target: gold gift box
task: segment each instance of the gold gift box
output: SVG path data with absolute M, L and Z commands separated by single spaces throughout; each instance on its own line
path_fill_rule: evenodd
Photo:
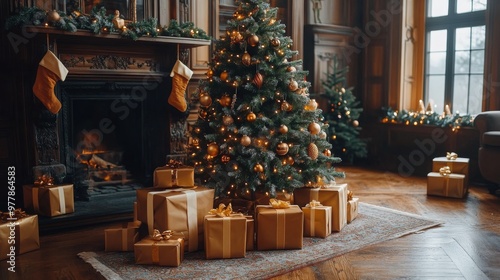
M 142 222 L 130 222 L 124 224 L 119 228 L 112 228 L 104 230 L 105 240 L 105 251 L 134 251 L 134 244 L 139 241 L 139 228 Z
M 162 188 L 171 187 L 194 187 L 194 168 L 187 166 L 181 166 L 177 168 L 167 166 L 157 167 L 154 171 L 153 184 L 154 187 Z
M 248 221 L 247 218 L 241 215 L 235 215 L 228 217 L 220 217 L 213 215 L 207 215 L 204 222 L 205 253 L 206 260 L 207 259 L 244 258 L 246 254 L 247 234 L 247 225 Z
M 177 267 L 181 264 L 184 254 L 184 238 L 171 238 L 173 239 L 155 241 L 149 237 L 147 237 L 134 244 L 134 248 L 135 264 L 154 264 L 162 266 Z
M 465 184 L 465 174 L 456 174 L 452 173 L 448 175 L 444 176 L 437 172 L 430 172 L 427 176 L 427 194 L 430 195 L 449 197 L 458 198 L 463 198 L 467 193 L 467 188 Z
M 272 208 L 270 205 L 256 205 L 257 241 L 257 250 L 269 250 L 292 249 L 302 249 L 303 243 L 303 224 L 304 218 L 303 213 L 299 206 L 291 204 L 289 208 L 279 209 Z
M 72 213 L 74 212 L 74 203 L 73 184 L 67 184 L 65 185 L 54 185 L 38 187 L 31 185 L 27 185 L 23 186 L 24 207 L 29 211 L 35 212 L 40 215 L 52 217 Z
M 214 190 L 204 187 L 194 187 L 196 188 L 182 189 L 183 188 L 170 189 L 146 188 L 136 190 L 137 200 L 137 215 L 139 220 L 147 225 L 149 234 L 152 235 L 155 228 L 161 231 L 168 230 L 172 230 L 176 232 L 181 232 L 185 235 L 186 251 L 190 252 L 203 249 L 204 216 L 213 208 L 214 194 Z
M 331 226 L 332 206 L 316 206 L 314 207 L 306 206 L 301 209 L 304 213 L 304 236 L 311 237 L 318 237 L 325 238 L 330 235 L 332 231 Z
M 10 260 L 11 256 L 15 256 L 35 250 L 40 249 L 38 215 L 31 215 L 19 219 L 15 218 L 11 220 L 0 221 L 0 260 L 6 259 Z M 8 239 L 13 233 L 14 239 Z
M 438 157 L 433 159 L 432 170 L 432 172 L 439 172 L 440 168 L 447 166 L 451 168 L 450 169 L 451 173 L 460 174 L 461 174 L 465 175 L 465 184 L 466 188 L 468 187 L 469 165 L 469 160 L 468 158 L 464 158 L 458 157 L 454 160 L 450 159 L 447 159 L 447 157 Z
M 303 207 L 313 200 L 319 201 L 324 206 L 332 206 L 332 232 L 339 232 L 347 223 L 347 184 L 330 184 L 320 188 L 311 188 L 305 187 L 294 189 L 294 201 L 298 206 Z
M 351 223 L 358 215 L 359 199 L 360 198 L 355 197 L 353 198 L 347 202 L 347 223 Z

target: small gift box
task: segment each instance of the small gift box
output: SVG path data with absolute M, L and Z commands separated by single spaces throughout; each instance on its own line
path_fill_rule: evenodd
M 311 237 L 320 237 L 325 238 L 331 234 L 332 206 L 325 206 L 321 205 L 318 201 L 313 200 L 301 209 L 304 213 L 304 236 Z
M 440 168 L 447 166 L 450 168 L 451 173 L 457 174 L 461 174 L 465 175 L 465 183 L 466 187 L 468 186 L 469 166 L 469 159 L 467 158 L 458 157 L 457 153 L 451 152 L 447 152 L 446 157 L 438 157 L 433 159 L 432 172 L 439 172 Z
M 347 211 L 347 223 L 351 223 L 358 215 L 358 208 L 359 198 L 355 197 L 353 197 L 353 193 L 350 191 L 348 191 Z
M 465 175 L 461 174 L 452 174 L 448 166 L 441 168 L 439 173 L 437 172 L 432 172 L 428 173 L 427 178 L 427 194 L 430 195 L 458 198 L 462 198 L 466 195 L 467 191 L 465 184 Z
M 0 222 L 0 260 L 7 259 L 8 261 L 13 258 L 15 262 L 16 256 L 25 253 L 36 250 L 40 248 L 38 216 L 36 215 L 28 215 L 23 211 L 17 209 L 11 213 L 7 212 L 0 212 L 1 219 Z
M 173 234 L 172 231 L 165 231 L 161 233 L 157 230 L 154 230 L 153 235 L 145 238 L 134 244 L 134 248 L 135 264 L 154 264 L 162 266 L 177 267 L 181 264 L 184 254 L 184 240 L 181 235 Z
M 215 190 L 203 187 L 196 187 L 194 188 L 184 189 L 180 188 L 174 189 L 145 188 L 136 190 L 137 200 L 137 209 L 138 219 L 147 225 L 150 236 L 155 228 L 161 231 L 169 229 L 174 231 L 183 233 L 186 245 L 186 251 L 195 251 L 203 248 L 203 240 L 204 216 L 213 208 L 214 194 Z
M 35 181 L 34 185 L 27 185 L 23 186 L 24 207 L 29 211 L 32 211 L 40 215 L 52 217 L 72 213 L 74 212 L 74 205 L 73 184 L 59 185 L 54 185 L 52 182 L 52 178 L 44 175 Z
M 123 224 L 120 228 L 113 228 L 104 230 L 105 240 L 105 251 L 134 251 L 134 244 L 139 241 L 139 228 L 142 222 L 131 222 Z
M 270 199 L 270 205 L 256 205 L 257 237 L 257 250 L 264 250 L 297 249 L 302 249 L 303 243 L 303 232 L 304 218 L 302 210 L 296 205 L 291 205 L 287 202 L 274 199 Z
M 153 182 L 153 186 L 158 188 L 175 187 L 194 187 L 194 168 L 192 167 L 186 166 L 181 163 L 174 160 L 170 160 L 165 166 L 159 167 L 155 169 L 154 173 Z
M 332 231 L 339 232 L 347 223 L 347 184 L 329 184 L 319 188 L 302 187 L 294 190 L 294 201 L 298 206 L 303 207 L 311 201 L 313 200 L 318 201 L 323 205 L 332 207 Z
M 224 204 L 220 204 L 217 209 L 213 209 L 208 213 L 211 215 L 206 215 L 204 223 L 205 253 L 206 259 L 244 258 L 246 253 L 247 235 L 247 218 L 241 214 L 234 214 L 230 203 L 227 208 Z

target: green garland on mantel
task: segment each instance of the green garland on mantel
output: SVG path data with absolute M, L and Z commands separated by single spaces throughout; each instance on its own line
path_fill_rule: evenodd
M 24 25 L 45 26 L 51 26 L 64 31 L 75 32 L 78 30 L 87 30 L 95 34 L 100 34 L 105 32 L 118 33 L 123 37 L 135 40 L 143 36 L 149 36 L 154 37 L 161 36 L 180 37 L 211 40 L 211 37 L 203 30 L 198 28 L 191 22 L 178 23 L 176 19 L 171 20 L 168 26 L 159 27 L 156 18 L 151 18 L 140 21 L 126 23 L 126 28 L 118 29 L 114 26 L 113 21 L 114 15 L 110 14 L 106 14 L 106 9 L 103 7 L 100 8 L 94 7 L 89 15 L 82 14 L 78 11 L 74 11 L 69 14 L 60 11 L 56 11 L 59 16 L 59 20 L 52 20 L 48 12 L 37 7 L 25 7 L 19 11 L 19 13 L 8 18 L 6 22 L 5 29 L 10 30 Z
M 442 127 L 450 127 L 454 132 L 462 127 L 469 127 L 473 126 L 474 116 L 468 115 L 461 115 L 457 113 L 453 114 L 439 114 L 435 112 L 428 111 L 420 112 L 416 111 L 400 110 L 395 110 L 391 108 L 383 108 L 383 111 L 385 111 L 385 115 L 382 117 L 381 122 L 386 123 L 396 123 L 414 126 L 421 125 L 430 125 Z

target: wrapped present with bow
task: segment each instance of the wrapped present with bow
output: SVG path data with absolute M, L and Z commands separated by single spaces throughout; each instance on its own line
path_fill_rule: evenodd
M 347 213 L 347 222 L 348 224 L 352 222 L 358 215 L 359 198 L 355 197 L 354 196 L 352 191 L 348 189 Z
M 191 188 L 169 188 L 165 189 L 153 188 L 145 188 L 136 190 L 137 202 L 137 216 L 138 220 L 146 224 L 148 229 L 148 234 L 152 234 L 155 228 L 161 231 L 168 229 L 184 233 L 186 251 L 190 252 L 203 249 L 203 240 L 204 216 L 213 208 L 214 194 L 214 190 L 204 187 L 195 187 Z
M 304 214 L 304 236 L 311 237 L 318 237 L 325 238 L 331 234 L 332 208 L 331 206 L 323 206 L 319 201 L 313 200 L 305 206 L 301 208 Z
M 134 244 L 140 240 L 139 229 L 141 225 L 140 221 L 135 222 L 130 222 L 122 224 L 121 227 L 105 229 L 104 231 L 105 241 L 105 251 L 134 251 Z
M 35 181 L 33 185 L 23 185 L 23 191 L 24 205 L 27 211 L 33 212 L 45 216 L 52 217 L 72 213 L 74 212 L 74 195 L 73 184 L 69 184 L 57 185 L 53 183 L 53 178 L 47 175 L 42 175 Z
M 161 266 L 178 267 L 183 260 L 184 254 L 184 238 L 183 234 L 171 230 L 159 231 L 156 228 L 150 236 L 146 237 L 134 244 L 134 255 L 136 264 L 153 264 Z
M 247 219 L 242 213 L 233 213 L 231 203 L 227 207 L 221 203 L 218 208 L 212 209 L 205 217 L 204 221 L 205 255 L 206 259 L 244 258 L 246 254 L 247 234 Z
M 153 182 L 153 186 L 158 188 L 177 187 L 194 187 L 194 167 L 187 166 L 178 161 L 174 160 L 170 160 L 165 166 L 159 167 L 154 170 Z
M 465 175 L 452 173 L 450 166 L 444 166 L 439 169 L 439 172 L 432 172 L 428 173 L 427 178 L 427 194 L 431 195 L 458 198 L 463 198 L 467 193 L 467 188 L 465 184 Z
M 461 174 L 465 175 L 465 183 L 466 187 L 468 186 L 469 168 L 469 159 L 467 158 L 459 157 L 457 153 L 453 152 L 447 152 L 446 157 L 437 157 L 433 159 L 432 172 L 439 172 L 440 168 L 447 166 L 449 167 L 452 173 L 457 174 Z
M 36 250 L 40 248 L 39 235 L 39 230 L 38 215 L 29 215 L 20 209 L 16 209 L 11 212 L 0 212 L 0 260 L 7 259 L 8 262 L 12 257 L 15 261 L 16 256 L 25 253 Z
M 271 198 L 269 205 L 257 205 L 255 214 L 257 233 L 256 238 L 257 242 L 257 250 L 270 250 L 293 249 L 302 249 L 303 243 L 303 233 L 304 217 L 303 212 L 298 205 L 290 205 L 289 202 L 279 200 Z
M 332 207 L 332 232 L 339 232 L 347 223 L 347 190 L 348 186 L 344 183 L 342 184 L 330 183 L 320 187 L 305 187 L 294 189 L 294 201 L 298 206 L 303 207 L 311 201 L 313 200 L 318 201 L 323 205 Z

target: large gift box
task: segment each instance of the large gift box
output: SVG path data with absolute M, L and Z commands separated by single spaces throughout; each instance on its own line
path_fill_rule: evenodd
M 193 188 L 160 189 L 156 188 L 145 188 L 136 190 L 137 198 L 137 218 L 142 222 L 147 224 L 150 236 L 155 228 L 161 231 L 168 230 L 172 230 L 176 232 L 181 232 L 185 235 L 186 251 L 195 251 L 203 248 L 203 239 L 204 217 L 213 208 L 214 194 L 214 190 L 204 187 L 197 187 Z
M 467 193 L 467 188 L 465 184 L 465 174 L 460 174 L 448 173 L 445 171 L 441 172 L 432 172 L 428 173 L 427 178 L 427 194 L 430 195 L 449 197 L 458 198 L 463 198 Z
M 299 206 L 295 205 L 288 205 L 288 208 L 274 208 L 277 206 L 265 205 L 257 205 L 256 208 L 257 238 L 257 250 L 269 250 L 292 249 L 302 249 L 303 243 L 303 224 L 304 218 L 303 213 Z M 271 203 L 273 203 L 273 199 L 271 199 Z
M 221 204 L 218 209 L 213 209 L 210 214 L 205 216 L 204 224 L 205 252 L 206 259 L 241 258 L 245 257 L 247 240 L 247 218 L 241 214 L 231 214 L 232 210 L 228 205 L 229 211 L 225 212 L 225 205 Z
M 23 186 L 24 207 L 28 210 L 44 216 L 52 217 L 72 213 L 74 212 L 74 203 L 73 184 L 57 185 L 42 185 L 37 184 L 33 185 L 27 185 Z
M 321 205 L 318 201 L 312 201 L 301 209 L 304 213 L 304 236 L 311 237 L 320 237 L 325 238 L 331 234 L 332 208 L 331 206 L 325 206 Z
M 14 258 L 18 255 L 39 249 L 40 249 L 38 215 L 28 215 L 23 211 L 18 209 L 13 212 L 12 218 L 8 212 L 0 212 L 2 218 L 0 221 L 0 260 Z
M 298 206 L 303 207 L 311 201 L 313 200 L 318 201 L 323 205 L 332 207 L 332 231 L 339 232 L 347 223 L 347 184 L 337 184 L 333 183 L 320 188 L 313 188 L 305 187 L 294 189 L 294 201 Z
M 189 166 L 184 165 L 179 162 L 171 160 L 167 165 L 154 169 L 153 186 L 156 187 L 162 188 L 171 187 L 194 187 L 194 168 Z
M 169 234 L 160 234 L 155 232 L 152 236 L 146 237 L 134 244 L 134 248 L 135 264 L 154 264 L 162 266 L 178 267 L 182 262 L 184 254 L 184 239 L 180 237 L 172 236 Z M 158 238 L 155 236 L 161 236 Z
M 359 199 L 360 198 L 354 197 L 350 199 L 349 199 L 347 203 L 347 223 L 351 223 L 358 215 Z
M 469 159 L 460 157 L 455 153 L 447 153 L 447 157 L 437 157 L 433 159 L 432 172 L 439 172 L 440 168 L 447 166 L 450 168 L 451 173 L 457 174 L 461 174 L 465 175 L 465 186 L 468 187 L 469 165 Z
M 124 224 L 118 228 L 112 228 L 104 230 L 105 240 L 105 251 L 134 251 L 134 244 L 140 240 L 139 231 L 140 226 L 142 222 L 130 222 Z

